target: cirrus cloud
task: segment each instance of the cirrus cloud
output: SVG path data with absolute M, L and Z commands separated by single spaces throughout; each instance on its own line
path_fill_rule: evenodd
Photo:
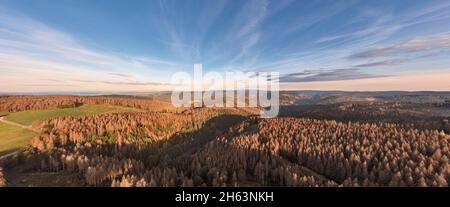
M 450 46 L 450 33 L 445 35 L 433 36 L 424 37 L 420 37 L 409 40 L 408 41 L 395 44 L 389 46 L 372 49 L 361 52 L 355 53 L 349 56 L 350 59 L 373 58 L 391 56 L 402 54 L 412 53 L 416 53 L 438 49 L 449 48 Z
M 356 68 L 345 68 L 343 69 L 321 70 L 305 70 L 304 72 L 292 73 L 284 75 L 280 77 L 280 83 L 295 82 L 315 82 L 330 81 L 351 80 L 371 78 L 386 77 L 386 75 L 376 75 L 364 73 L 360 69 Z
M 383 66 L 399 64 L 399 63 L 403 62 L 403 60 L 397 59 L 390 59 L 388 60 L 380 61 L 367 63 L 363 64 L 356 65 L 353 67 L 370 67 Z

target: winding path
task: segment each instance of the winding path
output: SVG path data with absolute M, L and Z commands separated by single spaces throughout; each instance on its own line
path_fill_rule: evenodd
M 19 127 L 26 129 L 31 130 L 35 132 L 39 133 L 40 131 L 33 128 L 32 127 L 31 125 L 24 125 L 14 122 L 4 119 L 4 117 L 0 117 L 0 122 L 1 122 L 11 125 Z
M 32 127 L 30 124 L 29 126 L 20 124 L 18 123 L 7 120 L 4 119 L 4 116 L 0 116 L 0 122 L 4 122 L 3 123 L 15 126 L 26 129 L 31 130 L 35 132 L 40 133 L 40 131 L 36 129 L 32 128 Z M 0 160 L 4 159 L 18 153 L 21 150 L 19 150 L 0 156 Z

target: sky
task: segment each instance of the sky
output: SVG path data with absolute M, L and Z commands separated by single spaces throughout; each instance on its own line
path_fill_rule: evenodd
M 195 64 L 202 64 L 204 72 L 234 70 L 260 72 L 280 72 L 280 90 L 336 90 L 359 91 L 397 90 L 420 91 L 450 91 L 450 0 L 379 0 L 375 1 L 337 0 L 306 1 L 302 0 L 221 0 L 187 1 L 151 0 L 146 1 L 98 0 L 0 0 L 0 92 L 31 92 L 106 91 L 113 92 L 171 90 L 174 86 L 170 84 L 171 76 L 178 71 L 192 72 Z

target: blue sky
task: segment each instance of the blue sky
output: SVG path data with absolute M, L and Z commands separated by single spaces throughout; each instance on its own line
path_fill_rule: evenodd
M 308 89 L 321 90 L 337 89 L 344 90 L 450 90 L 450 84 L 446 83 L 450 75 L 450 1 L 424 0 L 396 0 L 376 1 L 328 0 L 318 1 L 284 0 L 185 1 L 152 0 L 147 1 L 97 0 L 0 0 L 0 91 L 108 91 L 139 91 L 167 89 L 171 74 L 178 71 L 192 71 L 194 63 L 202 63 L 205 71 L 223 71 L 233 69 L 248 71 L 278 71 L 281 75 L 282 88 L 302 90 Z

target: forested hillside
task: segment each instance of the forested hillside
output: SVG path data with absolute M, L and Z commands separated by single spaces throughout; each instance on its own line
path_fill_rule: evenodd
M 255 115 L 254 110 L 209 108 L 193 108 L 178 112 L 162 112 L 154 111 L 103 114 L 75 117 L 60 117 L 36 122 L 33 127 L 43 132 L 32 140 L 29 149 L 1 161 L 4 168 L 0 184 L 15 186 L 135 186 L 141 187 L 162 186 L 364 186 L 447 186 L 450 181 L 450 135 L 442 131 L 431 129 L 418 129 L 411 125 L 381 121 L 359 122 L 343 122 L 305 118 L 283 118 L 263 119 Z M 127 99 L 124 103 L 116 103 L 116 98 L 108 99 L 92 97 L 83 98 L 79 102 L 102 101 L 106 103 L 127 105 L 134 104 L 138 107 L 149 107 L 154 100 Z M 14 110 L 39 107 L 22 100 L 15 105 L 10 105 L 9 109 Z M 51 97 L 42 107 L 60 106 L 65 99 Z M 71 96 L 67 100 L 74 101 Z
M 170 110 L 174 108 L 170 103 L 146 98 L 142 98 L 102 96 L 82 96 L 60 95 L 53 96 L 0 96 L 0 112 L 14 112 L 28 110 L 36 110 L 71 107 L 76 107 L 85 104 L 99 104 L 121 106 L 154 111 Z

